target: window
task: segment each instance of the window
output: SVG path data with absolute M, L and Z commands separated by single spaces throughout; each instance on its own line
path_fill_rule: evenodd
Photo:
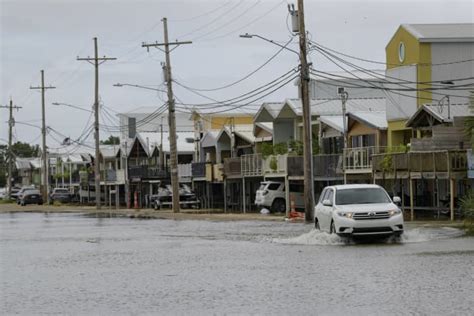
M 277 189 L 281 186 L 280 185 L 279 183 L 272 183 L 270 184 L 269 184 L 267 189 L 270 190 L 274 191 L 275 190 L 279 190 Z
M 368 134 L 364 135 L 356 135 L 351 137 L 351 142 L 352 148 L 368 147 L 375 146 L 375 134 Z
M 405 58 L 405 44 L 402 42 L 399 43 L 398 52 L 399 60 L 401 63 L 404 62 Z
M 324 189 L 321 194 L 319 200 L 319 201 L 321 204 L 324 199 L 324 197 L 327 191 L 327 189 Z
M 324 199 L 328 199 L 332 204 L 333 202 L 333 190 L 331 189 L 329 189 L 326 195 L 327 197 Z
M 388 196 L 384 189 L 378 188 L 360 188 L 356 189 L 348 189 L 338 190 L 336 197 L 336 205 L 359 204 L 385 203 L 390 203 L 391 201 Z

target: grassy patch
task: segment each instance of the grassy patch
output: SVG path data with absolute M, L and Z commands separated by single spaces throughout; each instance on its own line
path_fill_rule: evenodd
M 14 204 L 15 202 L 14 200 L 6 199 L 0 199 L 0 204 Z

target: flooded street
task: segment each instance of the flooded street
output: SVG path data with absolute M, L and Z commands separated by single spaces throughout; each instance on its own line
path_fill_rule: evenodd
M 462 237 L 462 232 L 453 228 L 408 228 L 400 241 L 382 242 L 366 244 L 346 242 L 338 237 L 315 231 L 311 225 L 277 222 L 241 221 L 229 222 L 150 220 L 137 220 L 125 218 L 93 218 L 69 214 L 18 214 L 0 214 L 0 297 L 2 314 L 177 314 L 314 314 L 393 315 L 397 314 L 464 315 L 474 314 L 474 237 Z

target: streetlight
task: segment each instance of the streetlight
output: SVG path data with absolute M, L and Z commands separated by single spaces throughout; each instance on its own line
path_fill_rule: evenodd
M 298 55 L 298 56 L 300 55 L 299 52 L 280 44 L 272 40 L 266 38 L 257 34 L 252 34 L 247 33 L 239 35 L 239 37 L 244 38 L 252 38 L 254 37 L 259 38 L 265 41 L 278 46 L 282 48 L 292 52 Z
M 52 104 L 57 106 L 64 105 L 62 106 L 67 106 L 73 108 L 84 111 L 91 113 L 94 111 L 90 110 L 89 110 L 82 107 L 77 106 L 70 104 L 57 102 L 53 102 Z
M 167 93 L 165 92 L 167 91 L 161 89 L 153 88 L 145 86 L 133 84 L 123 83 L 117 83 L 112 85 L 115 87 L 120 87 L 127 86 L 139 88 L 150 90 L 161 92 Z
M 239 36 L 242 38 L 251 38 L 256 37 L 270 43 L 292 52 L 298 55 L 300 62 L 300 94 L 302 106 L 303 132 L 304 147 L 303 148 L 304 191 L 305 221 L 313 221 L 314 194 L 313 185 L 314 187 L 313 176 L 312 135 L 311 114 L 311 110 L 309 94 L 309 83 L 310 79 L 309 74 L 309 65 L 307 61 L 306 44 L 306 34 L 304 22 L 303 0 L 298 0 L 298 9 L 297 13 L 294 9 L 289 8 L 291 14 L 298 14 L 298 22 L 299 44 L 300 51 L 299 52 L 290 48 L 286 47 L 291 41 L 291 39 L 286 45 L 282 45 L 271 40 L 256 34 L 244 34 Z M 287 198 L 287 213 L 289 207 Z

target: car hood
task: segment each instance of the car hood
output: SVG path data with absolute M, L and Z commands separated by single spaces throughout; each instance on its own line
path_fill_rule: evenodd
M 369 212 L 386 211 L 395 209 L 399 208 L 393 203 L 374 203 L 370 204 L 362 204 L 342 205 L 338 205 L 336 206 L 338 210 L 346 212 Z

